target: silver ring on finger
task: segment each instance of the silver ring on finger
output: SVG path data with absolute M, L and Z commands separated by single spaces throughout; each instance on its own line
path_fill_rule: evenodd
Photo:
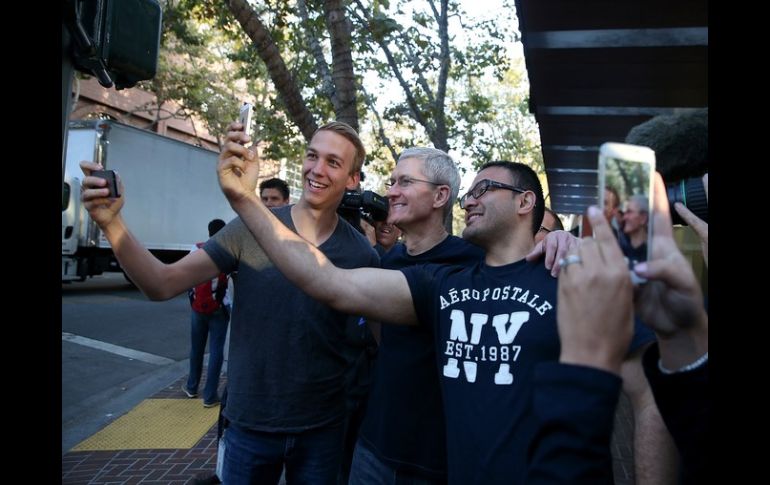
M 578 263 L 582 264 L 582 258 L 577 254 L 571 254 L 567 256 L 559 259 L 559 265 L 562 269 L 566 269 L 567 265 Z

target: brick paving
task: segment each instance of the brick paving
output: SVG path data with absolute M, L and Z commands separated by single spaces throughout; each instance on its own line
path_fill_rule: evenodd
M 201 478 L 209 476 L 215 471 L 217 443 L 216 445 L 217 427 L 215 423 L 191 449 L 155 449 L 104 451 L 89 451 L 67 452 L 62 458 L 62 484 L 71 485 L 186 485 L 194 482 L 195 477 Z M 174 398 L 187 399 L 180 389 L 182 384 L 186 380 L 185 376 L 152 396 L 152 398 Z M 220 378 L 220 390 L 225 383 L 226 377 Z M 201 390 L 205 384 L 205 376 L 200 385 Z

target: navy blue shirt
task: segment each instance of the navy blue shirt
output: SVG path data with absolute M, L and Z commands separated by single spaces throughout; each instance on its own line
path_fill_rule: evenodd
M 522 483 L 525 477 L 527 450 L 535 435 L 538 422 L 532 411 L 533 371 L 537 363 L 558 360 L 560 349 L 556 320 L 557 281 L 544 266 L 542 260 L 536 263 L 521 260 L 505 266 L 491 267 L 482 262 L 469 267 L 422 265 L 401 270 L 408 280 L 419 322 L 430 327 L 437 349 L 437 360 L 446 416 L 449 483 L 458 485 Z
M 573 484 L 612 485 L 614 481 L 610 446 L 614 417 L 622 380 L 616 375 L 593 367 L 547 362 L 535 367 L 533 407 L 538 418 L 538 432 L 530 447 L 526 484 Z
M 426 478 L 442 480 L 446 478 L 446 444 L 445 423 L 436 362 L 435 342 L 430 325 L 409 326 L 388 324 L 382 325 L 381 338 L 367 410 L 360 432 L 360 439 L 378 458 L 392 468 Z M 381 264 L 386 269 L 399 269 L 426 262 L 468 265 L 477 263 L 484 256 L 481 249 L 455 236 L 449 236 L 440 243 L 424 253 L 412 256 L 407 253 L 405 245 L 399 243 L 383 256 Z

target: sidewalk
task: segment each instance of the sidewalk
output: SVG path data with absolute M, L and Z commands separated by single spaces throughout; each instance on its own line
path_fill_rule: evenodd
M 186 379 L 185 375 L 141 403 L 127 414 L 120 417 L 92 436 L 65 453 L 62 458 L 62 484 L 76 485 L 121 484 L 137 484 L 180 485 L 194 483 L 194 479 L 210 476 L 216 467 L 217 432 L 216 419 L 220 408 L 203 408 L 201 399 L 189 399 L 180 389 Z M 172 415 L 150 427 L 150 422 L 141 416 L 128 427 L 120 426 L 120 421 L 131 417 L 144 404 L 154 405 L 167 402 Z M 174 424 L 174 418 L 185 418 L 190 413 L 206 424 L 199 433 L 190 440 L 190 436 L 179 436 L 180 426 Z M 157 442 L 175 442 L 187 441 L 190 445 L 173 448 L 166 446 L 155 448 L 145 448 Z M 119 448 L 121 442 L 143 443 L 141 448 Z M 220 380 L 220 389 L 224 387 L 227 379 L 224 375 Z M 173 416 L 180 409 L 186 410 L 184 416 Z M 205 384 L 205 376 L 200 385 L 201 390 Z M 77 451 L 85 445 L 87 450 Z

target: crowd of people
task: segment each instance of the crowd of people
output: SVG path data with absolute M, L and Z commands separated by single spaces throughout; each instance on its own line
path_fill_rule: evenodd
M 378 484 L 614 483 L 610 447 L 613 418 L 621 388 L 630 396 L 635 420 L 634 458 L 648 471 L 637 483 L 700 483 L 708 473 L 708 318 L 696 277 L 674 242 L 666 186 L 656 174 L 652 203 L 632 199 L 626 207 L 586 211 L 595 237 L 579 239 L 564 231 L 559 216 L 547 208 L 536 172 L 522 163 L 499 161 L 483 164 L 467 193 L 458 198 L 467 224 L 460 238 L 445 229 L 461 187 L 456 164 L 445 152 L 424 146 L 404 149 L 387 183 L 390 209 L 387 221 L 377 221 L 370 240 L 335 212 L 346 190 L 357 189 L 365 151 L 357 132 L 342 122 L 330 122 L 317 130 L 304 151 L 302 196 L 289 205 L 287 184 L 268 181 L 258 186 L 257 153 L 245 146 L 250 140 L 239 123 L 231 123 L 217 168 L 220 187 L 238 216 L 212 235 L 201 247 L 176 263 L 164 264 L 139 245 L 119 213 L 127 197 L 108 198 L 103 180 L 89 175 L 100 165 L 82 161 L 84 205 L 107 237 L 122 267 L 149 299 L 164 300 L 225 275 L 234 275 L 226 397 L 220 408 L 224 421 L 221 481 L 228 484 L 277 483 L 283 473 L 287 483 Z M 369 331 L 378 344 L 365 394 L 351 401 L 350 369 L 360 361 L 348 338 L 351 328 Z M 632 269 L 648 282 L 634 288 L 623 252 L 639 250 L 639 228 L 653 231 L 652 246 Z M 188 396 L 197 394 L 202 350 L 194 329 L 196 360 L 184 389 Z M 707 224 L 678 203 L 673 208 L 702 236 L 707 256 Z M 210 355 L 209 380 L 218 381 L 217 355 Z M 206 386 L 204 404 L 217 404 L 220 398 Z M 345 441 L 353 429 L 353 439 L 346 454 Z

